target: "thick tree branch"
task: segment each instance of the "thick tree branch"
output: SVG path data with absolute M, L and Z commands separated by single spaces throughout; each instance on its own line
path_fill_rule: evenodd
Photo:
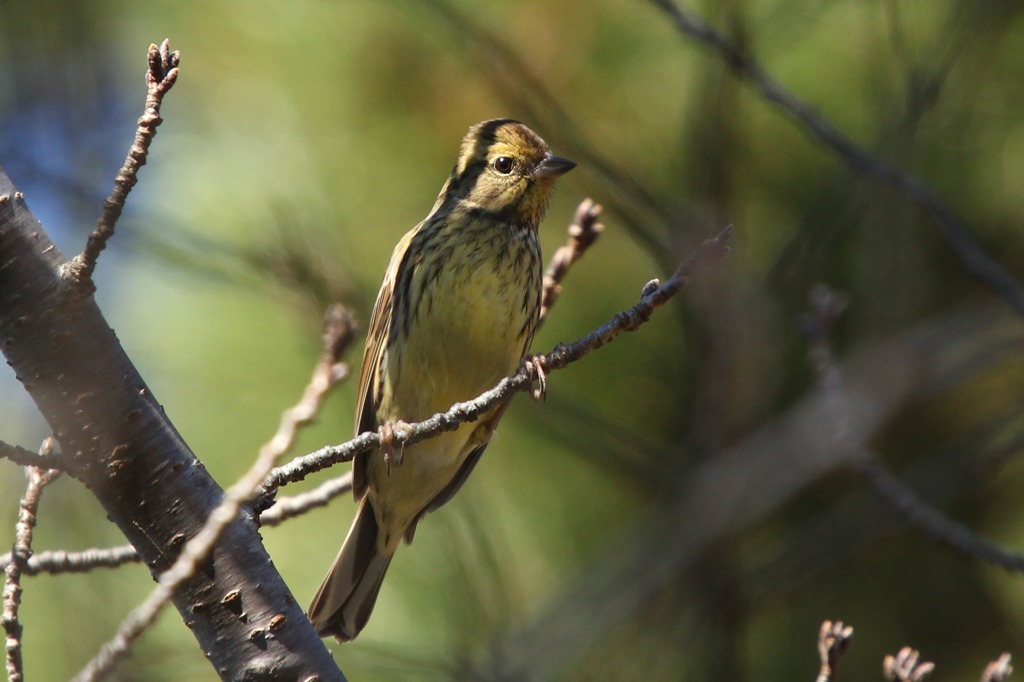
M 142 604 L 135 608 L 124 621 L 113 639 L 105 645 L 75 678 L 76 682 L 92 682 L 105 676 L 127 655 L 133 643 L 153 622 L 183 583 L 193 577 L 201 564 L 206 561 L 228 526 L 234 521 L 279 458 L 292 447 L 299 429 L 315 417 L 329 391 L 347 376 L 348 367 L 340 360 L 353 338 L 351 317 L 341 305 L 335 305 L 327 312 L 324 337 L 324 350 L 311 379 L 298 403 L 284 412 L 277 433 L 261 448 L 255 463 L 226 493 L 222 502 L 210 515 L 201 530 L 188 541 L 173 565 L 159 576 L 157 586 Z M 251 629 L 250 638 L 257 640 L 271 639 L 284 622 L 284 615 L 270 621 L 267 630 Z M 233 598 L 240 598 L 237 591 Z
M 36 403 L 61 446 L 68 473 L 87 485 L 156 576 L 172 565 L 187 540 L 198 533 L 225 495 L 194 457 L 122 349 L 91 296 L 82 294 L 81 282 L 63 277 L 67 261 L 41 228 L 5 174 L 0 169 L 0 250 L 6 261 L 0 271 L 0 346 L 19 380 Z M 270 671 L 282 678 L 342 679 L 341 674 L 266 554 L 252 519 L 242 517 L 229 524 L 212 556 L 214 570 L 196 572 L 175 592 L 174 604 L 218 673 L 225 678 L 265 677 Z M 240 620 L 230 595 L 236 595 L 245 606 L 245 621 Z M 252 639 L 252 631 L 270 632 L 274 624 L 273 637 Z

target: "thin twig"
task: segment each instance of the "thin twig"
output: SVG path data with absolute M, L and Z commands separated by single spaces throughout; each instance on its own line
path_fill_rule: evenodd
M 95 548 L 74 552 L 59 550 L 39 552 L 31 557 L 23 569 L 23 574 L 31 576 L 42 574 L 83 573 L 98 568 L 115 568 L 131 563 L 141 563 L 141 558 L 132 544 L 108 548 Z M 12 560 L 12 555 L 8 553 L 0 556 L 0 568 L 5 570 Z
M 43 489 L 60 475 L 59 471 L 27 467 L 28 483 L 20 504 L 14 544 L 12 550 L 12 560 L 5 568 L 2 617 L 6 646 L 6 669 L 8 682 L 22 682 L 23 678 L 21 647 L 22 626 L 18 618 L 22 589 L 20 581 L 32 552 L 31 546 L 38 507 Z M 52 455 L 54 440 L 48 437 L 44 442 L 40 450 L 40 455 Z
M 63 462 L 61 456 L 51 450 L 44 454 L 40 452 L 35 452 L 19 446 L 0 441 L 0 459 L 8 459 L 16 464 L 26 467 L 35 467 L 41 469 L 63 469 Z
M 193 576 L 198 566 L 206 559 L 223 532 L 236 518 L 245 504 L 251 500 L 279 457 L 292 447 L 299 428 L 314 419 L 329 390 L 347 376 L 347 366 L 339 360 L 352 339 L 351 318 L 342 306 L 336 304 L 328 311 L 324 337 L 324 352 L 315 368 L 311 379 L 298 403 L 284 412 L 277 432 L 260 450 L 257 460 L 244 475 L 225 492 L 224 500 L 209 516 L 203 528 L 187 542 L 173 565 L 159 577 L 157 585 L 144 602 L 135 608 L 123 621 L 115 635 L 79 673 L 74 679 L 79 682 L 96 680 L 108 673 L 126 656 L 133 643 L 153 622 L 181 584 Z
M 539 324 L 542 324 L 548 312 L 560 295 L 562 282 L 571 267 L 602 234 L 604 227 L 598 220 L 603 210 L 603 206 L 586 197 L 579 205 L 569 228 L 567 242 L 555 252 L 543 277 L 543 290 Z
M 722 230 L 716 238 L 703 242 L 664 284 L 653 280 L 644 287 L 640 301 L 631 308 L 618 313 L 606 324 L 571 344 L 559 344 L 551 353 L 534 357 L 532 362 L 540 362 L 544 371 L 561 369 L 611 341 L 622 332 L 634 331 L 650 318 L 654 311 L 682 290 L 697 269 L 708 262 L 724 257 L 729 251 L 730 226 Z M 515 393 L 531 389 L 534 374 L 524 364 L 516 374 L 501 381 L 494 387 L 472 400 L 455 404 L 448 411 L 436 414 L 426 420 L 408 425 L 393 435 L 393 442 L 396 447 L 419 441 L 446 431 L 455 430 L 462 423 L 474 420 L 490 409 L 509 400 Z M 289 483 L 300 481 L 310 474 L 341 462 L 349 461 L 357 454 L 380 446 L 380 435 L 374 432 L 365 432 L 341 445 L 327 446 L 274 469 L 262 484 L 269 491 Z
M 352 490 L 352 474 L 350 470 L 337 477 L 328 480 L 311 490 L 292 496 L 288 496 L 277 499 L 272 507 L 262 512 L 259 517 L 261 526 L 270 527 L 279 525 L 290 518 L 301 515 L 313 509 L 325 506 L 333 499 Z
M 906 520 L 919 528 L 932 538 L 958 551 L 1013 571 L 1024 573 L 1024 556 L 989 540 L 967 526 L 950 518 L 920 498 L 917 493 L 882 466 L 870 452 L 863 451 L 852 460 L 855 467 L 870 483 L 875 494 L 886 502 Z
M 114 187 L 110 195 L 105 201 L 103 211 L 82 252 L 66 265 L 66 274 L 81 284 L 92 286 L 92 275 L 100 253 L 114 233 L 116 223 L 122 213 L 127 197 L 136 183 L 139 170 L 146 162 L 149 148 L 162 120 L 160 110 L 163 98 L 175 83 L 179 70 L 180 55 L 178 51 L 169 51 L 169 40 L 164 40 L 160 46 L 151 45 L 148 52 L 148 69 L 146 74 L 147 94 L 144 113 L 139 119 L 135 137 L 124 163 L 115 178 Z
M 853 631 L 852 626 L 846 626 L 840 620 L 834 623 L 830 621 L 824 621 L 819 631 L 818 642 L 818 647 L 821 665 L 820 671 L 816 682 L 836 682 L 836 671 L 839 660 L 848 648 L 851 642 Z
M 702 19 L 681 8 L 672 0 L 649 0 L 668 14 L 680 32 L 715 49 L 737 74 L 747 79 L 767 101 L 775 105 L 798 123 L 806 133 L 836 153 L 854 172 L 863 173 L 895 188 L 910 198 L 928 213 L 957 256 L 974 275 L 997 293 L 1020 315 L 1024 315 L 1024 286 L 986 252 L 954 210 L 924 180 L 868 152 L 830 122 L 806 102 L 795 96 L 769 75 L 746 48 L 731 41 Z

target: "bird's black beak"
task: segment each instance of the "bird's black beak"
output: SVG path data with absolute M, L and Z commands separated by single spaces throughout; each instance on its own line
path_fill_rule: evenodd
M 535 177 L 542 178 L 553 178 L 558 177 L 572 170 L 577 164 L 570 160 L 549 154 L 538 164 L 534 173 Z

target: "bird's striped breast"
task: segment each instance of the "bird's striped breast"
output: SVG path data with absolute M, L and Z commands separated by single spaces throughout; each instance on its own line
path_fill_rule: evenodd
M 420 419 L 447 408 L 456 401 L 469 400 L 515 371 L 536 330 L 540 304 L 541 262 L 539 242 L 535 228 L 468 219 L 460 221 L 457 236 L 449 221 L 423 227 L 409 248 L 414 249 L 418 238 L 424 239 L 419 262 L 404 264 L 397 275 L 394 305 L 396 314 L 388 345 L 388 381 L 410 395 L 395 397 L 401 406 L 403 420 Z

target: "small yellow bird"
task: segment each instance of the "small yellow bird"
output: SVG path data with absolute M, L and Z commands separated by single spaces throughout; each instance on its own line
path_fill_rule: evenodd
M 457 161 L 427 218 L 402 238 L 392 254 L 371 318 L 357 395 L 356 432 L 387 430 L 394 424 L 420 421 L 459 402 L 472 399 L 515 371 L 529 348 L 538 323 L 543 270 L 537 229 L 549 202 L 554 180 L 577 165 L 553 154 L 543 140 L 523 124 L 509 119 L 494 119 L 472 126 L 463 140 Z M 403 537 L 410 542 L 420 517 L 446 503 L 464 483 L 484 451 L 501 411 L 495 410 L 453 431 L 405 447 L 401 454 L 380 450 L 357 456 L 353 463 L 353 490 L 360 507 L 344 543 L 307 612 L 318 634 L 347 641 L 356 637 L 368 621 L 388 565 Z

